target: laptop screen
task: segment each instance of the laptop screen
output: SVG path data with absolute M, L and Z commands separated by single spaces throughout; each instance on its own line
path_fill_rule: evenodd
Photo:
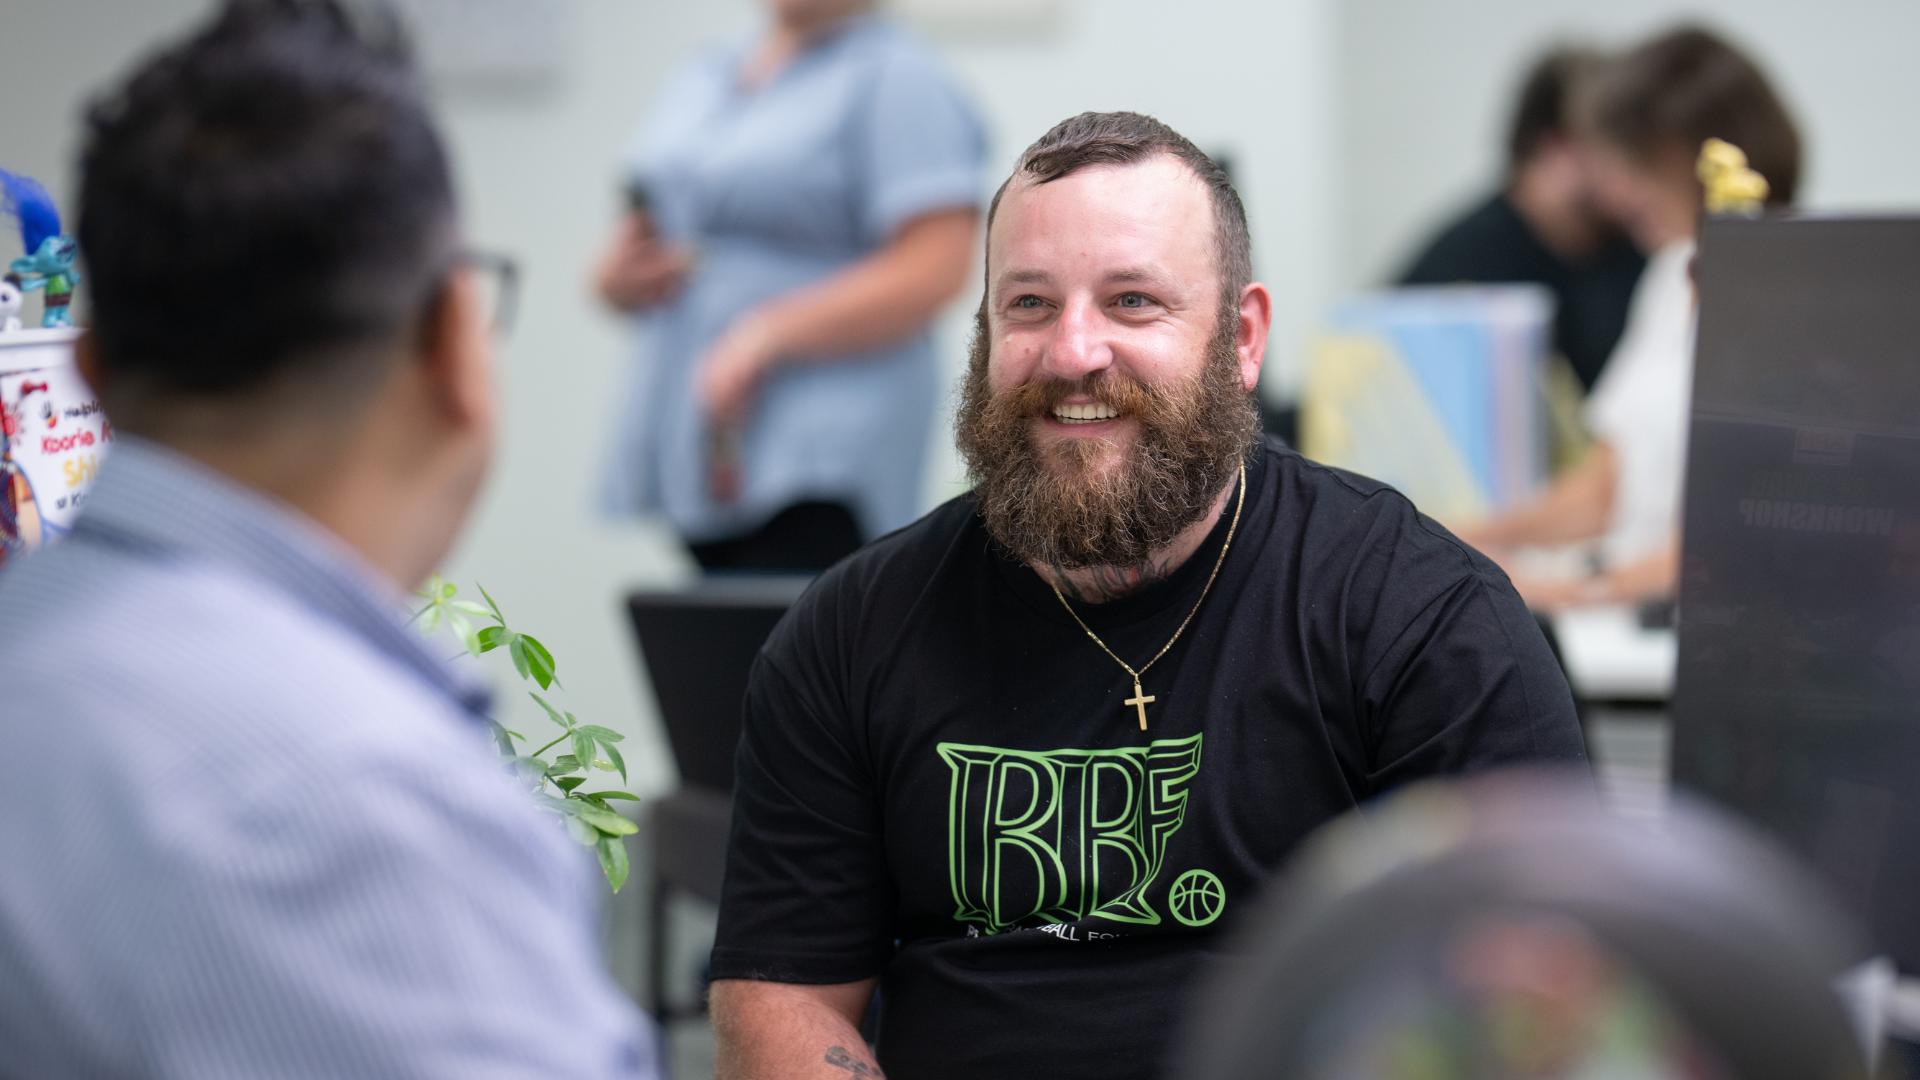
M 1920 767 L 1920 219 L 1710 220 L 1703 232 L 1696 272 L 1700 318 L 1686 493 L 1673 749 L 1674 781 L 1728 806 L 1773 832 L 1821 870 L 1904 971 L 1920 967 Z

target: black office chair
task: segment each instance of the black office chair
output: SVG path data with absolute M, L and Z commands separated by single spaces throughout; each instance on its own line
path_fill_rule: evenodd
M 734 752 L 740 736 L 743 697 L 754 658 L 774 626 L 808 584 L 806 577 L 709 578 L 684 590 L 635 592 L 626 597 L 626 606 L 681 781 L 676 789 L 646 805 L 641 833 L 648 848 L 646 909 L 648 952 L 645 976 L 648 1007 L 663 1033 L 672 1022 L 706 1015 L 704 995 L 691 1002 L 671 1002 L 666 984 L 669 904 L 676 894 L 717 905 L 720 899 L 729 826 Z

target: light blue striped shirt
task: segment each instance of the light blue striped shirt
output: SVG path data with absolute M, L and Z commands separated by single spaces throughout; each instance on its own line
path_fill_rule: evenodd
M 402 599 L 341 543 L 293 511 L 148 442 L 121 439 L 72 535 L 0 576 L 0 1077 L 631 1077 L 652 1075 L 653 1042 L 637 1012 L 604 972 L 596 928 L 597 881 L 586 855 L 503 774 L 478 718 L 485 699 L 456 681 L 425 641 L 395 618 Z

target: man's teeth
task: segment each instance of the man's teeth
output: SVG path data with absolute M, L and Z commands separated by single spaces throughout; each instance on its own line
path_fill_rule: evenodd
M 1118 410 L 1109 405 L 1098 403 L 1088 404 L 1065 404 L 1056 406 L 1053 411 L 1054 418 L 1065 423 L 1089 423 L 1115 418 L 1119 415 Z

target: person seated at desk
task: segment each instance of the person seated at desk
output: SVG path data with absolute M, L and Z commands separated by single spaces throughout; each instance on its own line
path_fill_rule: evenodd
M 1598 201 L 1651 257 L 1633 296 L 1624 335 L 1587 403 L 1586 420 L 1596 440 L 1588 453 L 1530 500 L 1506 513 L 1461 531 L 1461 537 L 1503 562 L 1531 607 L 1553 609 L 1580 603 L 1634 603 L 1671 597 L 1677 586 L 1681 486 L 1684 470 L 1696 316 L 1690 265 L 1704 197 L 1695 164 L 1702 143 L 1717 136 L 1745 150 L 1752 167 L 1770 183 L 1769 206 L 1789 206 L 1798 184 L 1801 148 L 1796 126 L 1777 92 L 1757 65 L 1734 46 L 1703 27 L 1681 27 L 1655 37 L 1599 70 L 1575 107 L 1578 132 L 1590 157 Z M 1515 570 L 1517 549 L 1595 541 L 1599 544 L 1592 574 L 1549 578 Z
M 484 269 L 503 265 L 463 248 L 450 166 L 396 27 L 370 12 L 325 0 L 231 0 L 200 30 L 150 59 L 91 110 L 80 156 L 78 233 L 95 302 L 75 357 L 119 434 L 72 534 L 0 573 L 0 667 L 8 677 L 0 728 L 0 1073 L 8 1077 L 351 1077 L 640 1078 L 654 1075 L 655 1049 L 640 1015 L 604 970 L 591 862 L 505 769 L 490 743 L 484 694 L 452 677 L 437 646 L 402 622 L 407 598 L 453 546 L 489 468 L 496 418 Z
M 1440 285 L 1460 283 L 1533 283 L 1551 289 L 1556 305 L 1552 336 L 1554 351 L 1567 360 L 1583 391 L 1592 389 L 1621 336 L 1633 290 L 1645 260 L 1595 205 L 1590 171 L 1572 133 L 1571 108 L 1579 82 L 1601 62 L 1596 53 L 1564 47 L 1542 56 L 1528 72 L 1509 128 L 1507 176 L 1504 188 L 1436 234 L 1401 273 L 1398 285 Z

